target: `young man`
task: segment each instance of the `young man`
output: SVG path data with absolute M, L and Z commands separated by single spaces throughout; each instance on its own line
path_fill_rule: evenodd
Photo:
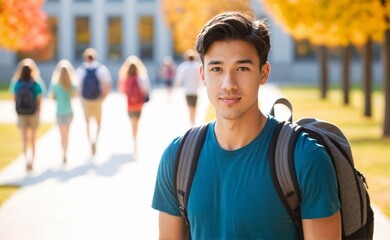
M 163 153 L 158 172 L 152 207 L 159 211 L 160 239 L 185 239 L 189 231 L 192 239 L 297 239 L 297 230 L 275 191 L 270 174 L 268 152 L 273 132 L 277 124 L 277 120 L 261 112 L 258 106 L 258 91 L 260 86 L 265 84 L 270 74 L 270 65 L 267 61 L 270 45 L 269 31 L 263 22 L 254 20 L 250 17 L 237 12 L 227 12 L 214 17 L 206 24 L 197 37 L 196 48 L 202 63 L 200 70 L 202 81 L 206 87 L 209 99 L 216 112 L 216 120 L 210 124 L 199 159 L 188 202 L 188 212 L 189 226 L 181 216 L 173 182 L 175 157 L 181 138 L 176 138 Z M 341 239 L 341 225 L 336 176 L 329 156 L 324 148 L 302 133 L 297 142 L 295 156 L 295 165 L 302 196 L 301 211 L 304 239 Z
M 96 149 L 96 145 L 100 129 L 101 121 L 101 106 L 103 101 L 109 92 L 111 88 L 111 84 L 112 80 L 110 73 L 107 67 L 101 63 L 97 62 L 97 51 L 92 48 L 87 48 L 83 54 L 84 62 L 77 68 L 76 72 L 80 82 L 79 89 L 85 116 L 87 124 L 87 135 L 91 145 L 91 151 L 94 156 Z M 95 119 L 97 126 L 95 135 L 95 139 L 92 139 L 90 130 L 91 126 L 91 118 Z

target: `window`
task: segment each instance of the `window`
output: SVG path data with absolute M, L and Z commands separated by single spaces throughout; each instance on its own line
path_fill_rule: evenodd
M 108 20 L 108 34 L 107 38 L 108 42 L 108 58 L 114 60 L 120 60 L 122 56 L 122 19 L 119 17 L 109 17 Z
M 154 20 L 153 16 L 141 16 L 139 19 L 139 25 L 138 27 L 140 39 L 140 55 L 141 59 L 153 59 L 154 49 L 153 50 L 154 38 Z
M 48 27 L 50 34 L 50 38 L 49 43 L 45 46 L 43 48 L 27 52 L 18 52 L 17 55 L 18 61 L 25 58 L 31 58 L 35 60 L 37 62 L 41 62 L 52 61 L 57 60 L 58 38 L 57 32 L 58 26 L 58 18 L 53 16 L 49 17 L 48 18 Z
M 82 54 L 86 48 L 90 47 L 91 38 L 90 27 L 90 21 L 89 17 L 76 17 L 75 20 L 75 55 L 77 59 L 82 59 Z
M 295 41 L 294 56 L 295 59 L 298 60 L 314 60 L 315 58 L 315 47 L 311 45 L 309 41 L 307 40 L 301 40 L 299 41 Z

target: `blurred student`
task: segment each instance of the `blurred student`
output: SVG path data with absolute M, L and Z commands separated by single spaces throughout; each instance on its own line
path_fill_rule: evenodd
M 27 172 L 33 171 L 33 165 L 35 158 L 35 148 L 36 130 L 39 124 L 39 120 L 42 94 L 42 88 L 35 80 L 32 72 L 39 73 L 38 69 L 35 64 L 32 66 L 30 61 L 22 61 L 19 64 L 12 79 L 15 82 L 11 83 L 15 101 L 15 107 L 17 114 L 17 125 L 21 132 L 23 152 L 26 160 L 26 168 Z M 29 144 L 31 145 L 31 156 L 29 157 L 27 153 L 27 149 Z M 35 66 L 35 68 L 31 67 Z
M 201 80 L 199 70 L 200 64 L 197 60 L 195 55 L 195 51 L 189 48 L 183 55 L 184 61 L 178 66 L 175 79 L 176 85 L 181 85 L 184 89 L 184 90 L 189 111 L 190 120 L 192 125 L 195 125 L 196 108 L 198 96 L 198 91 L 201 84 Z
M 130 117 L 132 128 L 134 147 L 135 153 L 137 150 L 137 140 L 138 126 L 139 120 L 141 116 L 143 106 L 145 102 L 145 98 L 148 98 L 149 94 L 150 87 L 150 83 L 146 67 L 140 59 L 133 55 L 128 57 L 119 70 L 118 77 L 119 75 L 119 91 L 126 95 L 128 116 Z
M 102 113 L 102 103 L 110 91 L 112 79 L 109 70 L 105 65 L 97 61 L 97 51 L 92 48 L 87 48 L 83 54 L 84 62 L 78 67 L 76 71 L 79 81 L 79 90 L 87 125 L 86 129 L 89 142 L 91 146 L 91 151 L 94 156 L 96 150 L 96 144 L 98 140 L 100 130 Z M 96 121 L 97 126 L 94 140 L 91 132 L 92 126 L 91 118 Z
M 23 58 L 18 64 L 17 68 L 15 72 L 18 73 L 20 73 L 22 68 L 25 66 L 29 66 L 29 67 L 31 70 L 31 76 L 34 81 L 41 87 L 43 97 L 46 96 L 47 92 L 47 89 L 45 84 L 42 78 L 41 79 L 40 71 L 34 60 L 30 58 Z M 12 93 L 13 92 L 15 83 L 18 81 L 16 74 L 12 77 L 10 84 L 9 89 Z
M 67 164 L 67 154 L 69 134 L 69 130 L 71 123 L 73 119 L 73 112 L 71 102 L 72 97 L 76 95 L 76 79 L 74 67 L 72 65 L 68 60 L 62 59 L 64 60 L 59 61 L 52 75 L 50 88 L 49 89 L 49 95 L 52 99 L 56 100 L 56 114 L 57 124 L 60 132 L 61 140 L 61 144 L 63 155 L 63 164 Z
M 164 83 L 168 92 L 168 97 L 170 98 L 172 90 L 174 80 L 176 72 L 176 65 L 171 56 L 165 56 L 159 70 L 159 74 L 160 78 Z

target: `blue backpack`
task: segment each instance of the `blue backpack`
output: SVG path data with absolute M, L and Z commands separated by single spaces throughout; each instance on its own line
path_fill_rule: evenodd
M 97 77 L 96 72 L 98 68 L 98 67 L 94 68 L 85 68 L 86 72 L 82 85 L 82 97 L 86 99 L 96 99 L 100 96 L 101 92 L 101 88 L 99 80 Z
M 37 109 L 37 104 L 36 99 L 34 95 L 34 86 L 35 82 L 33 81 L 20 81 L 20 84 L 18 89 L 17 90 L 15 101 L 15 105 L 17 114 L 22 115 L 30 115 L 35 113 Z

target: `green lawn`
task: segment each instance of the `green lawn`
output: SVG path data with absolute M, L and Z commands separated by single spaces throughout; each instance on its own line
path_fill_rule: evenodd
M 8 91 L 9 84 L 8 82 L 4 82 L 0 81 L 0 100 L 8 100 L 13 99 L 13 97 L 12 93 Z
M 291 87 L 282 87 L 282 91 L 285 97 L 289 99 L 293 105 L 294 111 L 293 117 L 296 120 L 302 117 L 314 117 L 326 120 L 339 126 L 350 141 L 356 168 L 365 175 L 369 188 L 368 189 L 372 202 L 380 208 L 390 218 L 390 147 L 390 138 L 383 138 L 382 135 L 383 110 L 384 109 L 383 94 L 376 90 L 373 96 L 373 118 L 367 118 L 363 116 L 363 95 L 361 91 L 357 90 L 352 91 L 350 97 L 351 100 L 348 106 L 342 105 L 342 95 L 341 91 L 334 89 L 330 90 L 327 99 L 320 99 L 320 95 L 319 90 L 315 88 Z M 214 111 L 210 109 L 208 118 L 211 119 L 215 117 Z
M 0 124 L 0 170 L 7 166 L 10 163 L 19 156 L 22 151 L 21 138 L 19 130 L 14 123 L 9 124 Z M 4 201 L 13 193 L 19 188 L 15 186 L 0 186 L 0 207 Z M 50 123 L 40 123 L 37 133 L 37 138 L 41 137 L 45 133 L 54 125 Z

